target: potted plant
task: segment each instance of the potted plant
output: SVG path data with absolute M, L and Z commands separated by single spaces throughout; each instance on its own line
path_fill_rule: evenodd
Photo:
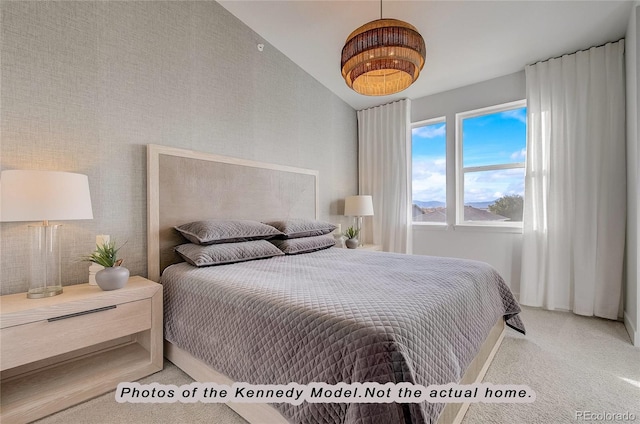
M 114 241 L 105 243 L 101 245 L 96 245 L 96 250 L 88 256 L 85 257 L 84 260 L 103 266 L 104 268 L 96 273 L 95 277 L 97 285 L 103 290 L 113 290 L 121 288 L 127 283 L 130 274 L 128 269 L 122 266 L 123 259 L 117 259 L 117 253 L 122 246 L 116 248 L 116 243 Z
M 357 248 L 359 243 L 357 237 L 359 233 L 359 229 L 356 229 L 352 226 L 350 226 L 345 232 L 343 235 L 348 238 L 345 242 L 347 248 L 353 249 Z

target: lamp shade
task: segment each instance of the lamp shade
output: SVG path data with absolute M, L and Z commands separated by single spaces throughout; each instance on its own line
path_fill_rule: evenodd
M 17 221 L 79 220 L 93 218 L 88 179 L 86 175 L 74 173 L 54 171 L 8 170 L 0 172 L 0 221 L 6 222 Z
M 374 214 L 372 199 L 372 196 L 368 195 L 358 195 L 356 196 L 349 196 L 345 198 L 345 207 L 344 216 L 373 216 Z

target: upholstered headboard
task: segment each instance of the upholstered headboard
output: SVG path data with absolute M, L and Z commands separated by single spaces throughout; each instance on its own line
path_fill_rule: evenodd
M 161 273 L 168 265 L 181 261 L 172 249 L 177 245 L 186 242 L 172 227 L 188 222 L 204 219 L 248 219 L 260 221 L 290 218 L 318 219 L 318 171 L 234 158 L 157 145 L 147 145 L 148 270 L 149 279 L 158 281 Z

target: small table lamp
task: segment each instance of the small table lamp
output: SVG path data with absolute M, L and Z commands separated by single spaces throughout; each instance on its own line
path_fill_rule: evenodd
M 360 247 L 363 245 L 361 233 L 362 231 L 362 216 L 373 216 L 374 214 L 372 199 L 372 196 L 368 195 L 359 195 L 355 196 L 349 196 L 345 198 L 345 207 L 344 216 L 352 216 L 356 217 L 356 224 L 359 236 L 358 238 Z
M 30 221 L 42 221 L 42 223 L 29 225 L 31 241 L 29 284 L 28 298 L 40 298 L 52 296 L 62 293 L 60 262 L 60 242 L 59 238 L 60 224 L 49 224 L 49 220 L 70 220 L 93 219 L 88 179 L 86 175 L 66 172 L 50 171 L 7 170 L 0 173 L 0 221 L 5 222 Z

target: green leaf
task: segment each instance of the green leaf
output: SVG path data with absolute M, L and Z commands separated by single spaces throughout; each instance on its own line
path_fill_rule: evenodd
M 92 262 L 100 265 L 106 268 L 113 267 L 118 260 L 117 253 L 123 246 L 116 248 L 115 240 L 101 245 L 96 245 L 96 250 L 89 255 L 82 258 L 82 260 Z

